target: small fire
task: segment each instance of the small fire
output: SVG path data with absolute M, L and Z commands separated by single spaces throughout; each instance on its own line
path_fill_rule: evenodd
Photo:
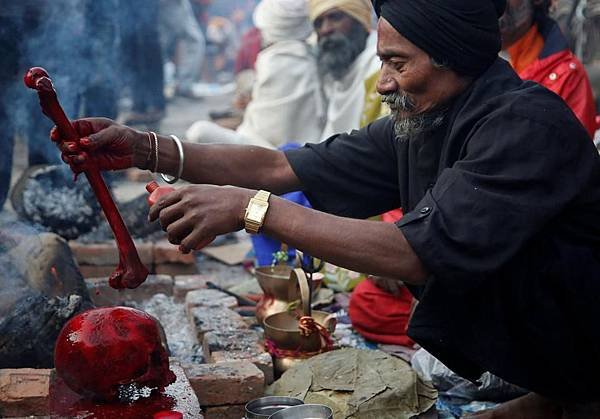
M 56 266 L 53 265 L 50 269 L 50 271 L 55 280 L 58 281 L 58 275 L 57 271 Z

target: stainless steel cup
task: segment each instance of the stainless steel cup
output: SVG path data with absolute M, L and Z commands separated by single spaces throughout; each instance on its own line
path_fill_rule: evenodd
M 305 404 L 287 408 L 279 411 L 270 416 L 269 419 L 333 419 L 333 411 L 328 407 L 324 405 L 312 404 Z
M 245 419 L 266 419 L 275 413 L 284 409 L 304 404 L 302 400 L 296 398 L 279 396 L 267 396 L 248 402 L 245 407 Z

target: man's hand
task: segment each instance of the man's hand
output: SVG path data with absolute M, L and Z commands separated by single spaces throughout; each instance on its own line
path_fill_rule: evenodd
M 79 143 L 62 139 L 56 127 L 53 128 L 50 135 L 52 140 L 56 142 L 62 153 L 62 158 L 76 174 L 93 167 L 102 171 L 126 169 L 135 166 L 144 168 L 146 159 L 140 156 L 139 149 L 142 145 L 149 149 L 147 135 L 126 126 L 120 125 L 110 119 L 102 118 L 90 118 L 71 121 L 80 138 Z
M 218 235 L 224 234 L 243 229 L 245 209 L 250 199 L 256 191 L 228 186 L 195 185 L 193 186 L 186 186 L 162 197 L 151 208 L 149 214 L 149 221 L 159 220 L 163 230 L 167 233 L 169 242 L 179 245 L 182 252 L 187 253 L 209 243 Z

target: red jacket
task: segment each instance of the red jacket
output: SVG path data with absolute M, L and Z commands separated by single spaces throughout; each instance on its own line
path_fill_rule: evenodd
M 595 132 L 598 127 L 595 120 L 596 114 L 596 108 L 590 83 L 584 66 L 569 49 L 566 40 L 557 24 L 552 19 L 547 19 L 539 23 L 539 29 L 544 39 L 544 47 L 538 59 L 519 73 L 522 79 L 535 81 L 556 93 L 567 103 L 593 138 Z

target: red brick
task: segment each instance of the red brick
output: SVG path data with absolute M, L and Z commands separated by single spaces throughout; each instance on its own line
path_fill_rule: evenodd
M 225 406 L 209 407 L 205 409 L 204 415 L 205 419 L 237 419 L 244 418 L 245 412 L 245 404 L 240 405 L 233 405 Z
M 190 320 L 194 326 L 195 326 L 199 342 L 203 341 L 204 334 L 211 331 L 220 330 L 229 330 L 233 331 L 240 330 L 248 330 L 248 325 L 239 314 L 229 309 L 217 307 L 198 307 L 190 310 L 188 314 Z
M 49 412 L 49 389 L 52 370 L 48 369 L 8 369 L 0 370 L 0 417 L 7 417 L 16 416 L 47 415 Z
M 264 349 L 262 334 L 254 330 L 240 330 L 236 331 L 218 330 L 205 333 L 203 338 L 202 345 L 205 358 L 209 363 L 216 363 L 236 361 L 242 361 L 251 362 L 263 372 L 265 379 L 265 384 L 271 384 L 274 380 L 274 371 L 272 357 Z
M 211 276 L 199 274 L 193 275 L 179 275 L 175 276 L 174 281 L 174 290 L 173 295 L 177 301 L 183 301 L 189 291 L 206 288 L 206 283 L 209 281 L 213 281 L 213 277 Z
M 160 240 L 154 244 L 154 263 L 157 264 L 173 263 L 189 265 L 196 265 L 195 256 L 192 254 L 185 254 L 179 251 L 178 246 L 170 243 L 166 240 Z
M 70 241 L 69 245 L 73 253 L 75 258 L 80 266 L 88 265 L 95 266 L 110 266 L 117 267 L 119 260 L 118 248 L 115 241 L 100 243 L 82 243 L 75 241 Z M 137 241 L 135 244 L 140 260 L 148 267 L 153 264 L 153 243 Z
M 202 407 L 243 404 L 261 396 L 264 391 L 264 375 L 253 363 L 239 361 L 214 364 L 195 364 L 184 367 L 188 378 Z
M 199 268 L 194 264 L 170 263 L 164 263 L 155 265 L 153 272 L 157 274 L 164 274 L 173 276 L 186 275 L 192 275 L 197 273 Z

